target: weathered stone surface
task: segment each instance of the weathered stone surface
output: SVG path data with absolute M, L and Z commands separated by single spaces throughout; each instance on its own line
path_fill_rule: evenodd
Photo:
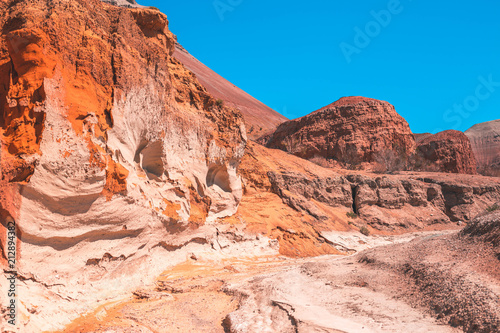
M 472 221 L 462 230 L 461 235 L 464 236 L 474 237 L 475 238 L 480 239 L 485 242 L 490 243 L 495 247 L 498 252 L 499 260 L 500 258 L 500 207 L 498 204 L 493 207 L 497 210 L 490 213 L 476 218 Z
M 451 130 L 433 135 L 429 134 L 413 135 L 406 121 L 397 113 L 392 105 L 386 102 L 360 97 L 345 97 L 330 105 L 303 117 L 283 123 L 271 135 L 261 138 L 260 142 L 271 148 L 277 148 L 308 160 L 322 160 L 325 165 L 335 166 L 335 162 L 345 166 L 360 165 L 364 168 L 388 172 L 403 170 L 435 171 L 453 173 L 475 174 L 477 166 L 469 139 L 463 133 Z
M 438 223 L 449 223 L 449 220 L 443 211 L 444 206 L 439 204 L 440 202 L 433 197 L 429 198 L 427 194 L 429 189 L 427 185 L 420 181 L 409 179 L 401 179 L 394 176 L 372 177 L 353 174 L 346 177 L 353 183 L 355 203 L 354 208 L 358 215 L 376 228 L 380 229 L 411 228 L 420 228 Z M 440 189 L 436 189 L 436 198 L 441 194 Z
M 10 0 L 0 2 L 0 31 L 0 136 L 1 142 L 0 213 L 0 244 L 5 245 L 5 221 L 14 218 L 18 227 L 20 261 L 17 270 L 22 275 L 36 275 L 36 282 L 23 285 L 20 294 L 26 295 L 18 310 L 23 330 L 29 332 L 51 331 L 79 313 L 88 310 L 110 292 L 116 295 L 151 280 L 169 266 L 185 260 L 184 254 L 196 247 L 211 249 L 212 244 L 183 241 L 184 238 L 212 239 L 219 236 L 213 222 L 236 213 L 242 194 L 241 179 L 237 172 L 246 144 L 246 131 L 240 112 L 219 104 L 186 68 L 173 57 L 175 38 L 169 30 L 167 17 L 156 9 L 117 7 L 95 0 Z M 125 260 L 86 265 L 104 254 Z M 184 245 L 172 252 L 161 245 L 180 243 Z M 34 315 L 26 309 L 39 307 L 39 313 Z M 46 286 L 57 285 L 57 296 Z M 0 263 L 5 267 L 5 257 L 0 257 Z
M 286 204 L 297 210 L 303 210 L 318 219 L 327 219 L 327 217 L 317 209 L 312 200 L 324 203 L 328 205 L 335 206 L 352 207 L 352 196 L 351 185 L 343 176 L 322 178 L 317 177 L 312 179 L 305 178 L 303 174 L 292 172 L 287 172 L 279 173 L 270 171 L 268 175 L 271 186 L 271 190 L 282 198 Z
M 362 97 L 345 97 L 332 104 L 303 117 L 281 124 L 273 134 L 265 140 L 267 147 L 280 149 L 303 158 L 310 159 L 317 156 L 338 161 L 342 163 L 353 164 L 364 162 L 375 162 L 378 154 L 388 151 L 393 151 L 398 155 L 406 156 L 414 152 L 415 146 L 415 140 L 406 121 L 397 113 L 392 105 L 386 102 Z
M 480 172 L 486 175 L 496 176 L 500 176 L 500 119 L 475 125 L 466 131 L 465 134 L 470 139 L 475 156 L 477 160 Z
M 423 169 L 430 167 L 437 171 L 449 173 L 477 174 L 477 164 L 471 144 L 467 136 L 461 132 L 453 130 L 449 130 L 433 135 L 423 136 L 417 141 L 418 149 L 418 155 L 425 160 Z
M 491 182 L 495 178 L 479 177 L 462 179 L 460 175 L 450 179 L 444 178 L 438 174 L 418 175 L 393 175 L 383 176 L 356 174 L 350 174 L 346 176 L 312 177 L 304 173 L 287 171 L 278 171 L 268 172 L 268 178 L 271 185 L 270 190 L 282 198 L 283 203 L 297 210 L 308 214 L 321 221 L 327 221 L 331 218 L 318 203 L 322 203 L 333 208 L 351 209 L 370 225 L 376 229 L 384 230 L 413 229 L 425 228 L 434 225 L 469 221 L 477 215 L 482 213 L 491 205 L 500 199 L 500 182 Z
M 417 207 L 426 207 L 432 199 L 428 196 L 429 191 L 433 191 L 433 189 L 423 187 L 419 181 L 410 179 L 406 180 L 401 180 L 401 184 L 404 188 L 407 194 L 406 201 L 411 205 Z
M 418 179 L 428 184 L 433 184 L 441 189 L 442 192 L 445 212 L 452 221 L 467 221 L 484 212 L 490 206 L 500 199 L 500 182 L 495 178 L 475 176 L 468 176 L 464 179 L 460 178 L 452 179 L 443 178 L 442 176 L 437 175 L 435 176 L 419 177 Z

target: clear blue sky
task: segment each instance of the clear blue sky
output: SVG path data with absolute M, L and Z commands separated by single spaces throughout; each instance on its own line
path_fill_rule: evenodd
M 323 1 L 205 0 L 160 1 L 138 0 L 143 5 L 156 6 L 169 17 L 171 30 L 177 35 L 180 43 L 197 58 L 227 79 L 288 118 L 300 117 L 326 105 L 343 96 L 357 95 L 385 100 L 393 104 L 401 115 L 406 118 L 414 133 L 431 132 L 447 129 L 465 130 L 476 123 L 500 118 L 500 2 L 493 0 L 441 0 L 397 0 Z

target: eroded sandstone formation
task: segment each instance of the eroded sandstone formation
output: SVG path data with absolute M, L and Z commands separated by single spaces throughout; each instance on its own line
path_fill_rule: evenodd
M 285 173 L 278 176 L 271 174 L 270 178 L 274 191 L 283 199 L 285 203 L 296 209 L 304 211 L 321 220 L 329 219 L 328 214 L 318 212 L 318 207 L 314 202 L 319 202 L 334 207 L 343 207 L 350 208 L 372 227 L 378 230 L 419 229 L 435 225 L 469 221 L 478 214 L 485 211 L 489 206 L 500 199 L 500 183 L 489 178 L 480 179 L 470 183 L 471 179 L 444 179 L 438 175 L 428 174 L 420 174 L 400 176 L 369 176 L 354 174 L 332 178 L 310 178 L 303 175 Z
M 237 169 L 246 146 L 246 130 L 240 113 L 217 102 L 185 67 L 173 57 L 175 38 L 169 30 L 166 16 L 153 8 L 121 8 L 93 0 L 10 0 L 0 2 L 2 37 L 0 41 L 0 122 L 1 154 L 0 206 L 2 248 L 5 244 L 5 225 L 8 218 L 17 221 L 19 239 L 17 272 L 23 279 L 21 294 L 26 295 L 18 310 L 21 331 L 43 331 L 60 325 L 99 300 L 105 290 L 121 291 L 152 278 L 168 265 L 184 260 L 184 253 L 192 247 L 218 248 L 225 232 L 210 226 L 216 219 L 234 214 L 242 195 L 241 182 Z M 68 315 L 57 315 L 64 310 Z
M 423 169 L 430 168 L 436 171 L 449 173 L 472 174 L 477 174 L 477 165 L 475 155 L 471 146 L 471 143 L 466 135 L 461 132 L 453 130 L 449 130 L 432 135 L 426 135 L 420 137 L 417 142 L 418 148 L 417 158 L 419 158 L 418 162 Z
M 369 230 L 395 232 L 429 228 L 438 224 L 467 221 L 499 200 L 500 184 L 490 178 L 459 178 L 422 174 L 381 175 L 324 168 L 295 156 L 247 141 L 244 120 L 234 106 L 247 114 L 246 123 L 260 127 L 251 132 L 253 138 L 276 125 L 281 119 L 236 89 L 228 88 L 226 81 L 215 81 L 205 69 L 195 75 L 174 54 L 176 39 L 169 30 L 167 17 L 154 8 L 129 8 L 135 1 L 115 1 L 126 5 L 125 9 L 94 0 L 11 0 L 0 2 L 2 35 L 0 42 L 0 127 L 1 149 L 0 208 L 0 246 L 4 249 L 6 221 L 17 222 L 19 292 L 23 297 L 18 308 L 20 331 L 37 332 L 63 327 L 73 318 L 119 296 L 127 297 L 140 286 L 151 282 L 166 269 L 189 260 L 282 255 L 297 257 L 345 253 L 352 251 L 322 235 L 330 230 L 357 231 L 366 224 Z M 269 139 L 269 143 L 304 158 L 319 156 L 348 164 L 373 162 L 387 151 L 407 157 L 416 145 L 407 124 L 388 103 L 364 98 L 345 98 L 306 117 L 283 124 Z M 197 78 L 213 89 L 220 82 L 227 90 L 213 97 Z M 7 255 L 2 250 L 0 261 L 4 267 Z
M 251 143 L 240 167 L 244 183 L 244 201 L 262 191 L 270 192 L 279 197 L 283 204 L 311 218 L 308 222 L 320 231 L 325 230 L 350 230 L 342 218 L 348 211 L 359 216 L 358 223 L 364 223 L 376 230 L 384 230 L 388 231 L 425 229 L 439 226 L 467 222 L 500 200 L 500 181 L 496 178 L 473 175 L 466 175 L 423 172 L 403 172 L 393 175 L 384 175 L 362 172 L 324 168 L 277 150 L 273 150 Z M 293 226 L 294 231 L 299 227 Z
M 333 103 L 304 117 L 282 123 L 273 134 L 263 140 L 267 147 L 280 149 L 306 159 L 317 157 L 333 160 L 349 165 L 365 162 L 375 162 L 378 155 L 390 151 L 394 152 L 396 156 L 407 156 L 413 153 L 415 146 L 415 141 L 408 124 L 395 110 L 393 106 L 387 102 L 361 97 L 345 97 Z
M 389 173 L 402 170 L 415 170 L 465 174 L 476 174 L 476 162 L 470 141 L 463 133 L 451 130 L 435 134 L 412 134 L 407 123 L 389 103 L 362 97 L 345 97 L 327 106 L 304 117 L 282 123 L 273 134 L 260 138 L 259 142 L 270 148 L 277 148 L 324 166 L 337 167 L 353 167 Z

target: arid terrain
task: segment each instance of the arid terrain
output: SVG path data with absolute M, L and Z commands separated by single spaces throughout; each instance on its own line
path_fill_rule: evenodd
M 446 332 L 500 332 L 500 183 L 495 164 L 500 158 L 496 121 L 478 125 L 466 132 L 446 131 L 435 134 L 415 134 L 391 103 L 364 97 L 345 97 L 301 118 L 289 120 L 212 71 L 186 51 L 169 28 L 167 16 L 154 7 L 142 7 L 132 0 L 5 0 L 0 3 L 0 119 L 1 159 L 0 196 L 1 332 Z M 10 324 L 9 276 L 16 275 L 16 324 Z
M 312 332 L 316 330 L 329 332 L 356 332 L 364 327 L 368 332 L 390 327 L 393 332 L 404 330 L 409 323 L 424 331 L 453 332 L 452 328 L 447 328 L 420 309 L 414 309 L 403 302 L 392 299 L 388 290 L 374 292 L 364 279 L 372 280 L 379 273 L 360 264 L 356 256 L 331 255 L 304 259 L 294 259 L 277 256 L 238 258 L 216 261 L 202 261 L 190 259 L 160 276 L 154 286 L 136 291 L 126 299 L 104 305 L 92 313 L 75 321 L 64 331 L 91 332 L 119 331 L 127 326 L 134 327 L 136 332 L 261 332 Z M 345 242 L 352 242 L 353 248 L 367 241 L 362 247 L 379 246 L 408 241 L 416 236 L 389 236 L 372 238 L 352 233 L 331 234 L 332 240 L 341 239 Z M 378 283 L 382 286 L 385 275 Z
M 131 332 L 406 332 L 496 332 L 500 327 L 499 297 L 498 293 L 500 272 L 498 265 L 499 248 L 483 242 L 481 230 L 473 225 L 461 233 L 455 231 L 414 233 L 402 236 L 383 236 L 367 237 L 356 233 L 336 232 L 325 233 L 325 237 L 349 250 L 351 255 L 329 255 L 304 259 L 294 259 L 276 256 L 225 259 L 221 260 L 189 258 L 183 263 L 163 273 L 153 285 L 136 290 L 129 297 L 102 305 L 94 311 L 68 325 L 63 332 L 119 332 L 129 326 Z M 496 244 L 498 244 L 498 214 L 481 218 L 477 223 L 496 223 L 489 228 L 496 229 Z

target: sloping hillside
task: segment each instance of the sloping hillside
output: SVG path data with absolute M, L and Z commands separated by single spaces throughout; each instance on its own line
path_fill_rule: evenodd
M 288 119 L 264 104 L 222 77 L 206 66 L 194 57 L 180 45 L 176 44 L 174 55 L 183 65 L 194 73 L 202 85 L 215 97 L 222 100 L 231 107 L 234 107 L 240 110 L 247 126 L 247 131 L 249 139 L 256 139 L 263 135 L 270 133 L 280 124 Z

